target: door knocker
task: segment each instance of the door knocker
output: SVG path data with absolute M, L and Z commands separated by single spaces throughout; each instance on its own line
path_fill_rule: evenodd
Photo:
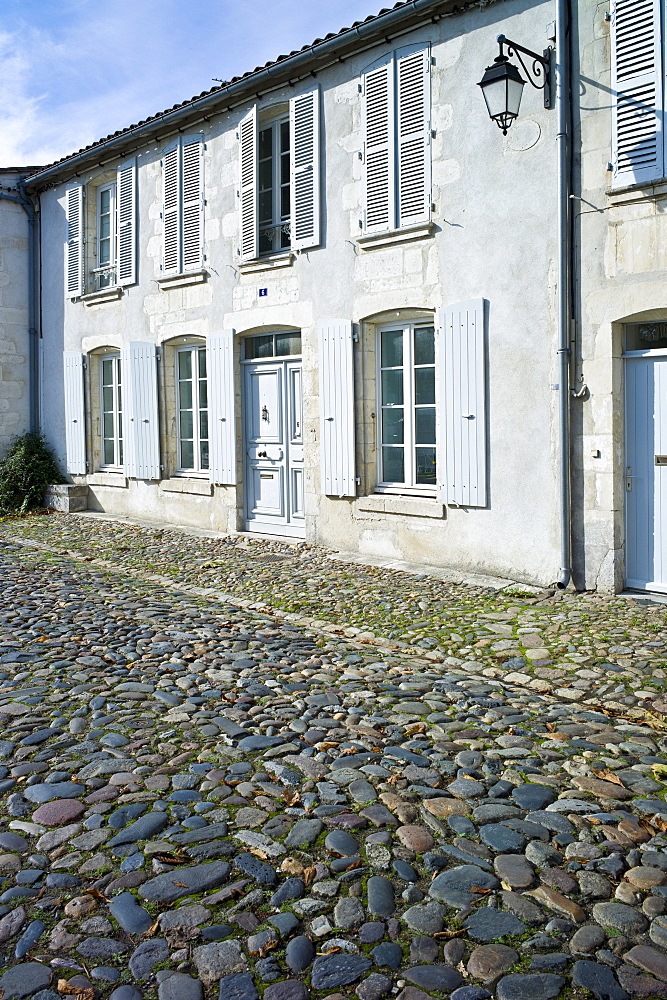
M 265 404 L 262 408 L 261 413 L 261 419 L 264 421 L 268 422 L 269 420 L 269 414 L 268 409 L 266 405 Z

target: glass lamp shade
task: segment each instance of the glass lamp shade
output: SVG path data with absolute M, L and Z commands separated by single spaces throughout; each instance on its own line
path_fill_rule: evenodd
M 489 115 L 503 131 L 504 136 L 514 119 L 518 116 L 523 89 L 525 83 L 518 69 L 503 56 L 495 58 L 494 64 L 486 69 L 482 81 L 478 84 L 482 89 Z

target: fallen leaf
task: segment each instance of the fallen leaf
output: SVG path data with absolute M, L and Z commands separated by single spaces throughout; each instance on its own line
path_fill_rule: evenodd
M 462 929 L 456 931 L 452 930 L 437 932 L 433 933 L 432 936 L 437 939 L 447 939 L 456 937 L 462 935 L 465 931 Z
M 309 886 L 314 880 L 316 872 L 316 866 L 309 866 L 304 869 L 302 876 L 305 885 Z
M 249 852 L 262 860 L 267 860 L 268 856 L 265 852 L 258 848 L 250 848 Z
M 160 922 L 156 920 L 144 933 L 143 931 L 142 937 L 147 938 L 151 937 L 155 934 L 157 930 Z
M 172 884 L 178 887 L 188 888 L 190 887 L 186 884 L 181 882 L 175 881 L 173 881 Z
M 265 958 L 271 950 L 277 947 L 279 943 L 279 939 L 268 940 L 267 943 L 260 948 L 258 953 L 260 958 Z
M 556 727 L 554 723 L 547 722 L 546 725 L 547 730 L 551 732 L 554 732 Z
M 156 860 L 162 863 L 169 864 L 180 864 L 186 861 L 186 862 L 190 860 L 188 856 L 182 852 L 177 853 L 157 853 L 151 856 Z
M 98 889 L 94 887 L 92 887 L 85 890 L 85 893 L 100 901 L 105 902 L 109 901 L 107 897 Z
M 284 800 L 288 806 L 293 806 L 300 801 L 300 794 L 296 791 L 291 791 L 288 789 L 284 789 L 282 796 Z
M 318 956 L 325 956 L 337 953 L 342 951 L 341 946 L 334 946 L 325 951 L 322 951 L 317 953 Z
M 612 770 L 605 768 L 595 768 L 591 768 L 591 772 L 596 778 L 610 782 L 625 788 L 624 784 Z
M 485 888 L 478 886 L 474 885 L 470 887 L 468 891 L 475 894 L 484 895 L 491 893 L 491 889 Z

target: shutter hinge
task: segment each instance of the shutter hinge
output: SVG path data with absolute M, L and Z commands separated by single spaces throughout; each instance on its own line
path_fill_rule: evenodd
M 358 158 L 363 161 L 363 152 L 360 150 L 358 153 Z
M 436 60 L 435 56 L 431 56 L 430 64 L 431 66 L 435 66 L 436 64 Z
M 88 366 L 86 361 L 83 361 L 82 365 L 83 369 L 86 369 Z
M 361 485 L 361 478 L 359 477 L 355 477 L 355 484 L 357 485 Z
M 608 12 L 605 12 L 604 18 L 605 22 L 611 22 L 612 18 L 611 12 L 607 11 Z
M 363 88 L 361 83 L 358 83 L 358 92 L 361 93 L 362 93 Z

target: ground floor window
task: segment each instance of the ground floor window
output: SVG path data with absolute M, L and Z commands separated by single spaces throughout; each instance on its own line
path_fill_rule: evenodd
M 412 323 L 391 326 L 378 331 L 377 356 L 378 360 L 379 458 L 379 486 L 411 488 L 426 492 L 436 487 L 436 405 L 435 382 L 435 334 L 433 325 Z
M 206 354 L 206 347 L 188 347 L 177 352 L 177 398 L 178 420 L 178 465 L 181 472 L 202 472 L 209 469 L 208 396 Z
M 101 365 L 102 453 L 102 463 L 104 467 L 119 468 L 123 465 L 122 389 L 121 374 L 121 362 L 120 355 L 107 355 L 102 358 Z

